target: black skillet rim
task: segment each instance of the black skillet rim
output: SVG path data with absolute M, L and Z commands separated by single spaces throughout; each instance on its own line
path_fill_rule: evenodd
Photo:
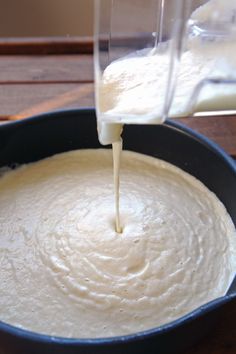
M 67 346 L 89 346 L 112 345 L 132 342 L 149 338 L 163 334 L 189 323 L 196 319 L 205 315 L 209 312 L 213 311 L 236 298 L 236 293 L 234 294 L 226 295 L 201 306 L 195 310 L 180 318 L 167 324 L 144 331 L 128 335 L 104 338 L 94 338 L 96 339 L 86 338 L 81 339 L 75 338 L 66 338 L 42 334 L 22 329 L 0 321 L 0 331 L 11 334 L 12 335 L 32 342 L 51 343 Z M 181 132 L 189 136 L 204 146 L 212 151 L 221 158 L 232 172 L 236 175 L 236 163 L 224 150 L 215 143 L 206 137 L 179 122 L 167 120 L 164 124 Z M 81 114 L 91 112 L 93 115 L 95 112 L 94 108 L 87 107 L 89 108 L 73 109 L 67 109 L 43 113 L 35 116 L 30 117 L 20 121 L 16 121 L 8 122 L 1 126 L 0 125 L 0 130 L 4 130 L 12 125 L 17 126 L 27 125 L 30 122 L 35 122 L 44 119 L 50 119 L 57 116 Z

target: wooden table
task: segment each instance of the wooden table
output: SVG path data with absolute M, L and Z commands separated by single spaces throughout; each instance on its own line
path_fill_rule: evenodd
M 17 39 L 0 40 L 0 119 L 2 123 L 12 120 L 22 119 L 38 113 L 64 108 L 73 108 L 94 106 L 93 65 L 92 43 L 91 39 L 72 38 L 64 39 L 59 38 Z M 236 302 L 227 307 L 221 317 L 217 329 L 213 331 L 201 342 L 183 354 L 236 354 L 236 327 L 235 323 L 236 313 Z M 186 118 L 180 120 L 190 127 L 204 134 L 213 140 L 226 150 L 232 157 L 236 159 L 236 116 L 196 118 Z

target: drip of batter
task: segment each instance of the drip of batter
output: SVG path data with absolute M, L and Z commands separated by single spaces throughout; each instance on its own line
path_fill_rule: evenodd
M 115 201 L 114 199 L 115 205 L 115 229 L 117 233 L 122 233 L 122 229 L 120 219 L 120 207 L 119 209 L 120 201 L 120 192 L 119 188 L 120 182 L 120 170 L 122 150 L 122 141 L 121 136 L 123 128 L 123 124 L 109 124 L 105 123 L 105 124 L 99 122 L 97 123 L 98 133 L 99 139 L 101 143 L 105 145 L 108 144 L 112 144 L 113 156 L 113 171 L 114 187 Z
M 120 206 L 119 208 L 120 202 L 120 167 L 121 163 L 122 145 L 122 139 L 118 140 L 120 141 L 115 142 L 112 144 L 113 156 L 113 171 L 114 181 L 115 201 L 116 222 L 116 232 L 118 233 L 122 233 L 122 229 L 120 219 Z

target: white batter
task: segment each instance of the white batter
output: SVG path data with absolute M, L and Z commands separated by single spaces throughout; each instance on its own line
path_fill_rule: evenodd
M 200 305 L 225 294 L 234 276 L 236 268 L 236 233 L 232 221 L 220 201 L 197 180 L 175 167 L 159 160 L 130 152 L 123 152 L 121 175 L 121 211 L 123 234 L 116 234 L 115 229 L 112 174 L 112 152 L 108 150 L 83 150 L 58 155 L 7 173 L 0 180 L 0 320 L 38 332 L 68 337 L 105 337 L 136 332 L 169 322 L 187 313 Z
M 166 91 L 169 66 L 169 58 L 167 54 L 160 54 L 148 55 L 146 50 L 126 58 L 114 62 L 107 67 L 104 73 L 103 80 L 101 84 L 99 106 L 103 120 L 109 122 L 114 121 L 124 123 L 153 123 L 162 122 L 162 116 L 164 100 Z M 226 65 L 227 61 L 220 60 L 222 50 L 228 56 L 236 62 L 236 43 L 232 48 L 232 43 L 225 43 L 220 46 L 214 45 L 207 49 L 199 51 L 199 48 L 193 48 L 183 53 L 174 100 L 170 112 L 170 117 L 181 116 L 185 116 L 191 113 L 188 109 L 188 104 L 196 86 L 201 81 L 206 78 L 229 78 L 236 77 L 236 69 L 232 75 L 231 68 Z M 199 111 L 235 109 L 235 86 L 228 87 L 224 86 L 214 91 L 212 87 L 207 87 L 194 110 Z

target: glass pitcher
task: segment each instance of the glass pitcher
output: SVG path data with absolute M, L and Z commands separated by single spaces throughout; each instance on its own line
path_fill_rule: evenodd
M 156 124 L 161 123 L 168 117 L 176 118 L 193 115 L 216 114 L 216 111 L 231 113 L 236 110 L 236 0 L 195 0 L 151 0 L 147 1 L 139 0 L 96 0 L 95 5 L 95 84 L 96 104 L 98 125 L 107 124 L 117 124 L 117 130 L 120 124 Z

